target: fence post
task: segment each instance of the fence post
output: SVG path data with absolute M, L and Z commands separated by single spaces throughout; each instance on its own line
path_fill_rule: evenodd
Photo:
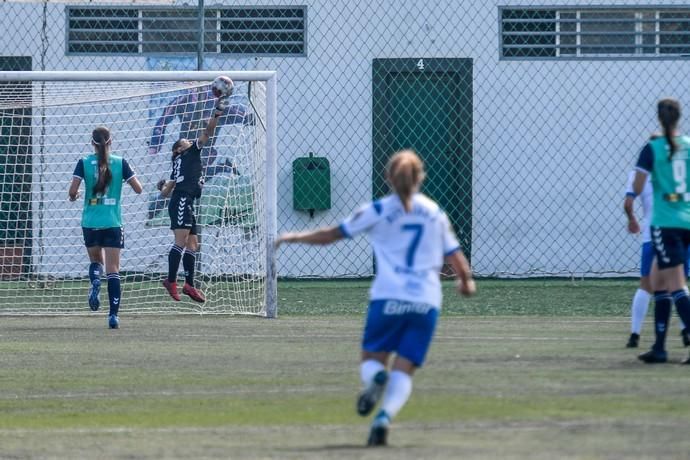
M 204 70 L 204 49 L 205 27 L 205 15 L 204 0 L 198 0 L 198 17 L 199 23 L 198 28 L 199 32 L 198 36 L 197 63 L 197 70 Z

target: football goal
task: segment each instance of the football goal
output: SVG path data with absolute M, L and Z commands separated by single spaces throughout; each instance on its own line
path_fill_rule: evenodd
M 124 185 L 121 201 L 125 246 L 121 253 L 122 313 L 220 313 L 276 316 L 276 278 L 273 246 L 276 230 L 276 72 L 201 71 L 197 72 L 76 72 L 0 72 L 0 314 L 90 314 L 87 300 L 89 263 L 81 231 L 82 198 L 70 203 L 67 192 L 77 161 L 92 153 L 91 132 L 96 126 L 108 126 L 112 135 L 112 153 L 127 159 L 145 189 L 140 196 Z M 202 149 L 202 195 L 194 203 L 200 243 L 196 264 L 196 284 L 208 298 L 204 304 L 194 303 L 184 295 L 178 303 L 170 298 L 161 283 L 167 272 L 169 250 L 174 240 L 168 215 L 168 201 L 156 188 L 157 181 L 171 177 L 171 145 L 180 138 L 197 139 L 216 104 L 210 86 L 213 79 L 224 74 L 234 81 L 234 89 L 214 135 Z M 101 303 L 107 307 L 107 294 L 103 288 Z

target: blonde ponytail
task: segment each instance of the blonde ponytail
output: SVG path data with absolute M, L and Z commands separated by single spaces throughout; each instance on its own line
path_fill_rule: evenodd
M 418 155 L 412 150 L 403 150 L 394 154 L 389 160 L 386 169 L 386 179 L 399 197 L 406 211 L 410 212 L 412 195 L 418 190 L 425 177 L 424 167 L 422 162 Z

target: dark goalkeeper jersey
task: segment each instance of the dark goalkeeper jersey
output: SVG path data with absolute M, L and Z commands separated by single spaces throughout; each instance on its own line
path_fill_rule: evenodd
M 201 190 L 200 181 L 202 174 L 201 151 L 197 144 L 194 140 L 192 146 L 176 157 L 173 161 L 173 167 L 170 179 L 175 181 L 175 185 L 174 192 L 188 194 L 197 198 L 201 196 Z

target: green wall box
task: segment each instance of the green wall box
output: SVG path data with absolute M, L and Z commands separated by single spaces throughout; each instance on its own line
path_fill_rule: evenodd
M 331 208 L 331 188 L 330 165 L 328 159 L 324 157 L 315 157 L 311 152 L 308 157 L 301 157 L 294 160 L 292 164 L 293 172 L 293 206 L 295 210 L 308 212 L 312 218 L 315 210 L 327 210 Z

